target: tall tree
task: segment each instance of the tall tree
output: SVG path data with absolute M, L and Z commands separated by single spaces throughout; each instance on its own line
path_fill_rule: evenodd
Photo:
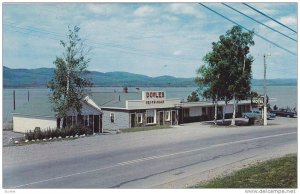
M 54 71 L 54 78 L 48 82 L 48 88 L 50 88 L 52 92 L 50 96 L 50 100 L 53 104 L 53 110 L 57 113 L 56 117 L 61 118 L 61 127 L 65 127 L 65 123 L 66 123 L 64 119 L 67 115 L 67 111 L 71 110 L 75 111 L 79 114 L 81 114 L 82 102 L 81 104 L 82 99 L 86 96 L 87 92 L 87 87 L 92 85 L 91 81 L 88 75 L 87 67 L 90 60 L 87 56 L 90 50 L 85 47 L 84 42 L 79 36 L 79 32 L 80 28 L 76 25 L 74 28 L 68 27 L 68 32 L 66 41 L 61 40 L 60 43 L 64 50 L 62 56 L 55 58 L 57 59 L 53 62 L 56 67 Z
M 192 94 L 188 96 L 187 101 L 190 102 L 198 102 L 199 101 L 199 97 L 196 91 L 194 91 L 191 93 Z
M 225 100 L 226 104 L 229 100 L 233 99 L 234 108 L 232 121 L 231 125 L 235 125 L 236 105 L 238 101 L 247 98 L 250 92 L 250 87 L 252 76 L 251 65 L 253 61 L 253 57 L 249 54 L 250 50 L 250 46 L 254 45 L 253 36 L 253 32 L 243 32 L 240 26 L 234 26 L 223 35 L 220 36 L 218 42 L 212 42 L 212 51 L 206 54 L 203 60 L 205 64 L 197 70 L 198 75 L 196 81 L 201 87 L 205 86 L 203 92 L 204 96 L 209 98 L 216 102 L 219 100 Z M 224 116 L 224 109 L 223 111 L 223 118 Z

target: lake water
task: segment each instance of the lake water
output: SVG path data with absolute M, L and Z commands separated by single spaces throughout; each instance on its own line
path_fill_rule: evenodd
M 15 90 L 16 96 L 16 110 L 27 102 L 27 95 L 29 90 L 30 95 L 30 99 L 36 98 L 43 97 L 47 96 L 50 92 L 49 90 L 44 88 L 40 89 L 35 89 L 3 89 L 3 121 L 4 123 L 8 122 L 12 120 L 13 102 L 13 91 Z M 279 108 L 288 106 L 292 108 L 297 107 L 297 86 L 267 86 L 267 93 L 270 99 L 271 108 L 276 104 Z M 186 100 L 188 95 L 193 91 L 197 89 L 196 87 L 140 87 L 139 90 L 142 91 L 161 90 L 166 91 L 167 98 L 177 98 Z M 91 89 L 93 93 L 94 92 L 113 92 L 115 91 L 120 92 L 124 91 L 122 87 L 96 87 Z M 251 89 L 259 93 L 259 94 L 263 94 L 263 86 L 255 86 Z M 135 92 L 137 88 L 133 87 L 129 87 L 128 90 L 130 92 Z

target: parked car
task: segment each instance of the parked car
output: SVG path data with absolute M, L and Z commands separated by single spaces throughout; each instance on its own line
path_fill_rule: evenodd
M 293 111 L 286 109 L 281 108 L 281 109 L 271 111 L 271 113 L 275 114 L 277 116 L 288 117 L 288 118 L 292 117 L 296 117 L 297 115 L 298 114 L 294 111 Z
M 254 118 L 258 119 L 262 118 L 262 112 L 259 110 L 251 110 L 253 111 L 243 113 L 243 117 L 246 118 Z M 277 116 L 273 113 L 268 112 L 267 115 L 267 119 L 274 118 Z

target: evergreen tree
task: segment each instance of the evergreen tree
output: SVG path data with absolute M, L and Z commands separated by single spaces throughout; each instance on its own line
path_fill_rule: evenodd
M 187 101 L 190 102 L 198 102 L 199 101 L 199 97 L 196 91 L 194 91 L 191 93 L 192 94 L 188 96 Z

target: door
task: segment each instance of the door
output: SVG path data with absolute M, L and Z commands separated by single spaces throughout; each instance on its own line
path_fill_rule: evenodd
M 134 128 L 135 126 L 135 114 L 131 114 L 131 128 Z
M 99 128 L 101 133 L 103 133 L 103 130 L 102 125 L 103 127 L 102 122 L 102 115 L 101 113 L 99 120 L 100 118 L 99 126 L 100 124 Z
M 164 125 L 164 116 L 163 112 L 159 112 L 159 125 Z
M 99 133 L 100 131 L 100 116 L 98 115 L 94 115 L 94 133 Z
M 171 118 L 172 120 L 171 125 L 176 125 L 176 119 L 177 121 L 176 116 L 176 111 L 172 111 L 172 115 Z

